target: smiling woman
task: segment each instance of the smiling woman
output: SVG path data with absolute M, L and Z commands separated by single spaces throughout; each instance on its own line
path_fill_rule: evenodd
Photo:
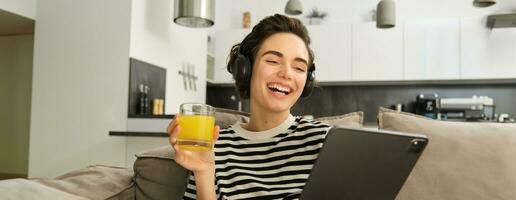
M 251 102 L 256 102 L 254 105 L 251 103 L 251 114 L 255 110 L 267 110 L 273 112 L 289 111 L 290 107 L 298 100 L 302 93 L 307 79 L 307 74 L 309 54 L 305 44 L 302 39 L 292 33 L 277 33 L 272 35 L 267 39 L 262 44 L 253 65 L 250 91 L 251 95 Z
M 216 142 L 213 151 L 205 152 L 187 151 L 174 144 L 180 128 L 175 119 L 170 125 L 169 131 L 171 144 L 176 152 L 174 161 L 191 171 L 184 199 L 247 199 L 251 198 L 280 199 L 295 199 L 299 197 L 321 148 L 329 128 L 328 124 L 301 117 L 291 116 L 290 110 L 300 97 L 308 97 L 311 93 L 315 79 L 314 57 L 310 45 L 310 39 L 306 28 L 299 20 L 277 14 L 261 20 L 242 41 L 232 47 L 227 69 L 233 75 L 240 97 L 250 99 L 250 118 L 248 123 L 238 123 L 226 129 L 215 129 Z
M 295 19 L 280 15 L 276 15 L 273 17 L 266 18 L 254 27 L 252 32 L 247 35 L 241 43 L 236 44 L 232 47 L 228 64 L 227 69 L 233 76 L 235 80 L 237 88 L 241 97 L 246 98 L 250 98 L 250 84 L 253 66 L 257 64 L 256 61 L 261 61 L 262 58 L 271 58 L 267 61 L 273 64 L 280 64 L 277 58 L 281 58 L 283 62 L 286 58 L 283 51 L 288 48 L 288 53 L 292 53 L 298 63 L 300 61 L 305 63 L 304 69 L 309 71 L 307 78 L 313 81 L 314 77 L 312 72 L 316 69 L 313 63 L 314 58 L 312 50 L 309 47 L 311 41 L 306 28 L 302 23 Z M 308 96 L 311 91 L 305 91 L 304 96 Z M 264 57 L 269 54 L 275 55 L 277 57 Z M 272 42 L 278 42 L 279 41 L 283 43 L 276 45 Z M 266 49 L 261 47 L 266 45 Z M 291 41 L 282 41 L 286 39 Z M 258 50 L 264 50 L 261 52 Z

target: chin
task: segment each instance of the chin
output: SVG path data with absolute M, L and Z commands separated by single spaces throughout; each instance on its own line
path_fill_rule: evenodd
M 275 104 L 268 106 L 270 110 L 276 112 L 280 112 L 289 111 L 292 106 L 293 105 L 287 105 L 277 104 L 273 105 Z
M 281 99 L 269 98 L 266 100 L 266 104 L 265 106 L 272 111 L 277 112 L 289 111 L 292 108 L 296 101 L 292 99 L 288 98 L 289 99 Z

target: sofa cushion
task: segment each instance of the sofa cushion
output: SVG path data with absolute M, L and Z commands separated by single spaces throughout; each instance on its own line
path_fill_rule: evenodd
M 136 199 L 181 199 L 186 189 L 188 174 L 187 170 L 175 163 L 173 159 L 174 155 L 172 147 L 169 145 L 149 150 L 136 155 L 137 159 L 134 164 L 136 189 Z M 349 114 L 315 119 L 334 125 L 340 125 L 357 128 L 362 126 L 363 112 L 356 112 Z M 246 113 L 225 109 L 222 110 L 217 107 L 217 113 L 221 115 L 216 116 L 216 120 L 222 121 L 225 125 L 229 126 L 234 124 L 238 121 L 243 122 L 247 122 L 248 118 Z M 223 114 L 222 118 L 218 118 Z
M 172 146 L 168 145 L 144 152 L 137 155 L 137 159 L 134 164 L 135 178 L 136 187 L 135 190 L 136 199 L 182 199 L 184 193 L 186 189 L 186 183 L 188 176 L 188 171 L 173 161 L 173 151 Z
M 422 200 L 447 199 L 516 199 L 516 124 L 510 124 L 436 121 L 408 113 L 403 113 L 381 108 L 378 115 L 380 129 L 425 134 L 429 139 L 429 143 L 396 199 L 403 200 L 417 199 Z
M 50 187 L 44 185 L 30 180 L 18 178 L 14 179 L 4 180 L 0 181 L 0 199 L 11 200 L 19 200 L 17 199 L 25 200 L 23 199 L 54 200 L 58 199 L 61 200 L 86 200 L 89 198 L 82 197 L 75 195 Z
M 323 117 L 315 118 L 316 121 L 320 121 L 329 124 L 333 126 L 338 125 L 344 126 L 352 128 L 362 128 L 363 120 L 363 112 L 358 111 L 360 112 L 354 112 L 346 114 L 334 116 Z
M 215 123 L 220 126 L 220 128 L 224 129 L 229 127 L 237 122 L 241 122 L 245 123 L 248 122 L 250 114 L 246 112 L 242 112 L 234 110 L 222 108 L 215 108 L 215 119 L 216 119 Z
M 124 190 L 117 194 L 106 199 L 107 200 L 134 200 L 136 199 L 135 194 L 135 188 L 133 184 L 133 187 L 130 187 Z
M 88 199 L 106 199 L 114 197 L 125 191 L 130 191 L 130 189 L 134 184 L 132 179 L 134 174 L 132 169 L 99 165 L 95 165 L 93 166 L 88 166 L 87 168 L 70 172 L 53 179 L 32 179 L 34 181 L 52 188 L 76 195 L 84 197 Z M 120 199 L 119 197 L 114 199 Z

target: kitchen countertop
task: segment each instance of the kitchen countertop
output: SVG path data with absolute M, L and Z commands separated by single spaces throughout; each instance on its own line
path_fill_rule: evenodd
M 129 113 L 128 118 L 136 118 L 153 119 L 173 119 L 175 115 L 134 115 L 130 114 Z
M 133 131 L 109 131 L 109 136 L 123 136 L 142 137 L 169 137 L 168 133 L 164 132 L 151 132 Z

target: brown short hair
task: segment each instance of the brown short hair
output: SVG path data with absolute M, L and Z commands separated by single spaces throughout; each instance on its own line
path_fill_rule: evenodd
M 241 43 L 234 44 L 230 52 L 228 64 L 228 69 L 237 57 L 237 54 L 240 53 L 248 57 L 252 66 L 254 63 L 255 57 L 263 42 L 272 35 L 278 33 L 290 33 L 294 34 L 303 40 L 309 54 L 309 71 L 313 66 L 314 54 L 310 47 L 311 40 L 307 30 L 300 20 L 279 14 L 274 14 L 276 15 L 266 17 L 253 27 L 252 31 L 245 37 Z M 250 83 L 241 83 L 236 78 L 235 83 L 240 97 L 245 99 L 250 97 Z

